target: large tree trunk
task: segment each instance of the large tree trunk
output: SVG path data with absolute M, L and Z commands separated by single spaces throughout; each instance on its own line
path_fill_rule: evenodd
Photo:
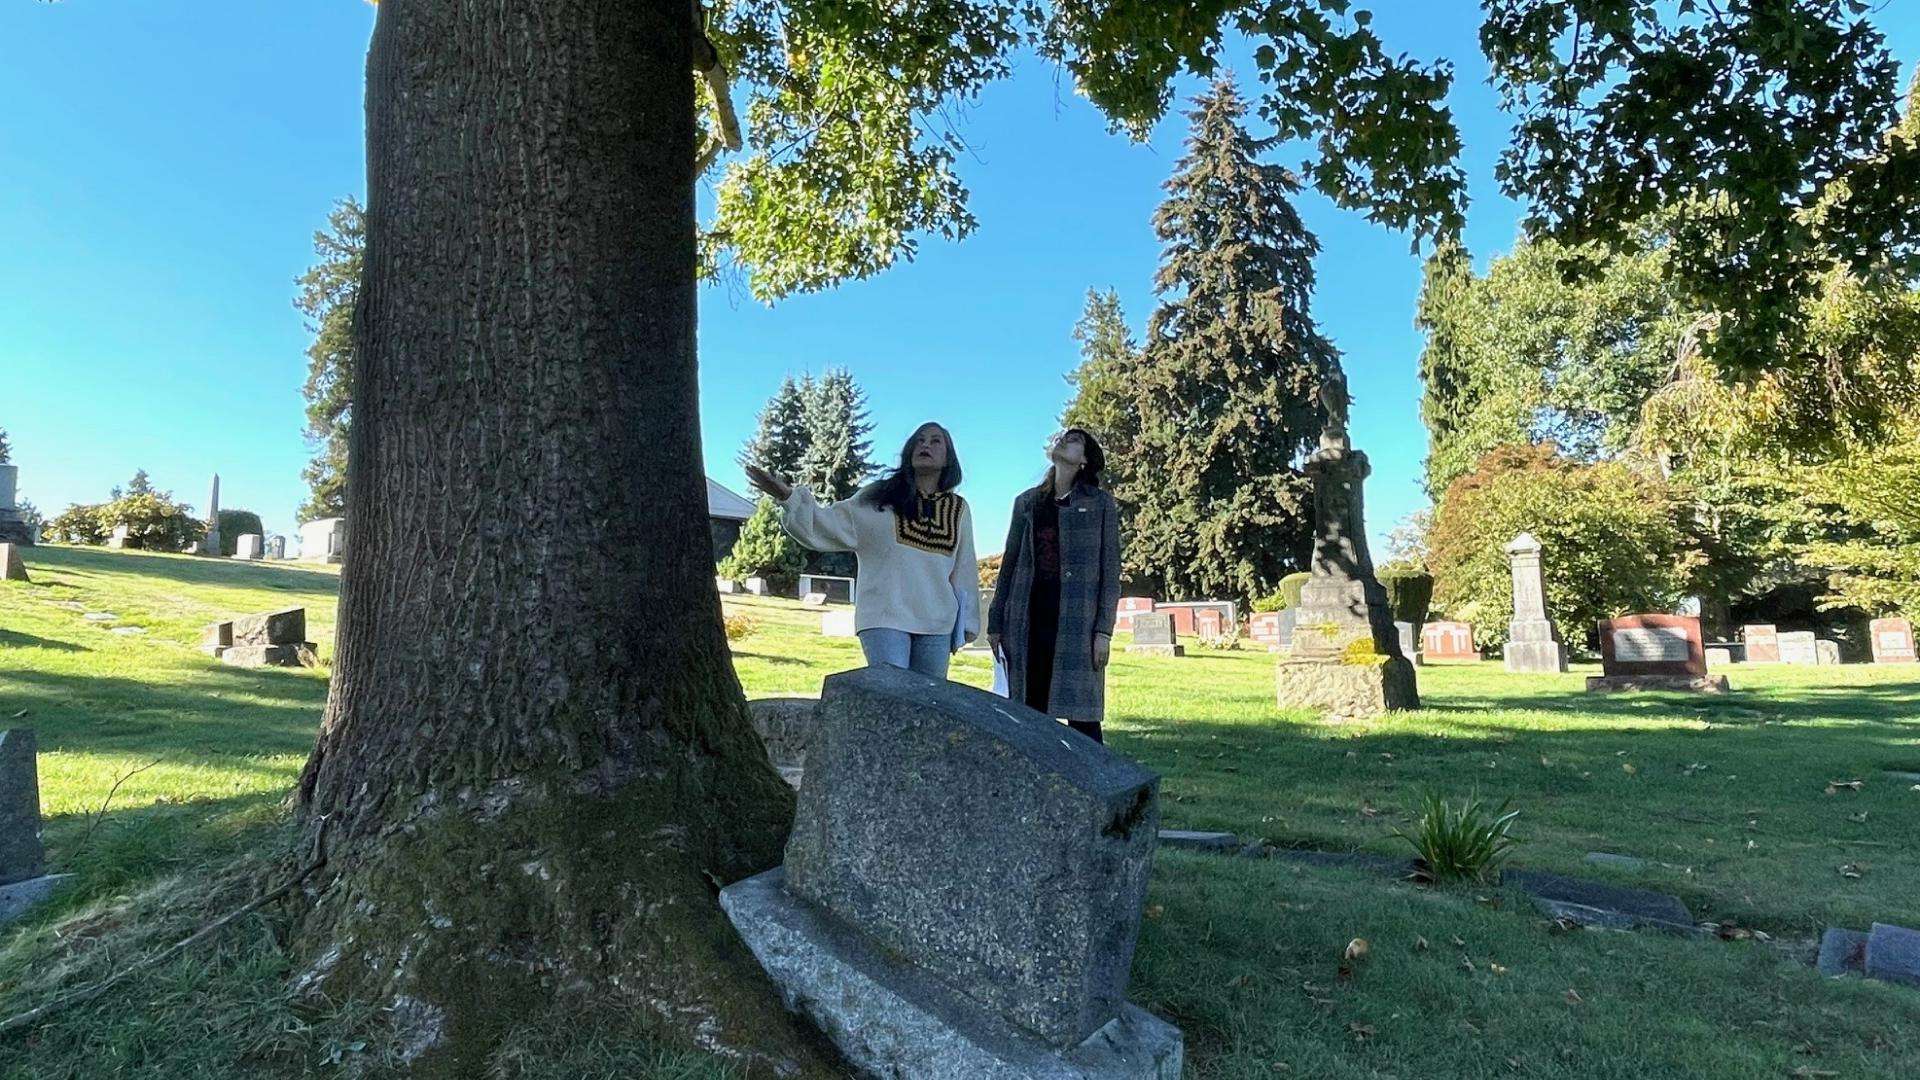
M 347 548 L 331 699 L 297 797 L 308 857 L 324 847 L 330 858 L 295 941 L 312 962 L 310 984 L 389 1009 L 393 1052 L 418 1074 L 479 1075 L 537 1031 L 550 1047 L 555 1028 L 603 1040 L 653 1031 L 759 1063 L 813 1065 L 813 1050 L 716 909 L 714 886 L 777 862 L 793 803 L 756 741 L 727 651 L 713 579 L 698 430 L 695 348 L 692 25 L 689 0 L 387 0 L 380 6 L 368 67 L 369 202 L 365 271 L 356 322 Z

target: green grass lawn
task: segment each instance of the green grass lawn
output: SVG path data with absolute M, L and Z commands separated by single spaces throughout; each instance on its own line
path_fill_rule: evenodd
M 1233 831 L 1280 845 L 1397 852 L 1389 833 L 1423 791 L 1514 799 L 1523 865 L 1626 882 L 1680 894 L 1700 918 L 1762 931 L 1768 939 L 1685 941 L 1658 935 L 1559 930 L 1503 888 L 1430 889 L 1286 863 L 1160 852 L 1135 973 L 1133 996 L 1186 1031 L 1190 1077 L 1743 1077 L 1920 1075 L 1920 990 L 1820 977 L 1803 963 L 1821 926 L 1920 921 L 1920 791 L 1888 770 L 1920 771 L 1920 669 L 1733 669 L 1731 696 L 1585 695 L 1581 676 L 1509 676 L 1491 664 L 1421 669 L 1425 709 L 1365 724 L 1331 725 L 1273 709 L 1268 655 L 1197 649 L 1185 659 L 1115 656 L 1109 742 L 1163 774 L 1163 825 Z M 246 897 L 284 825 L 283 797 L 310 747 L 325 694 L 325 671 L 227 669 L 192 650 L 200 625 L 215 618 L 304 602 L 312 636 L 330 656 L 334 577 L 330 570 L 44 547 L 28 552 L 32 585 L 0 584 L 0 723 L 38 729 L 49 860 L 77 875 L 74 888 L 18 929 L 0 933 L 0 1014 L 11 1013 L 171 941 Z M 0 1050 L 0 1077 L 347 1075 L 377 1072 L 349 1002 L 323 1016 L 294 1008 L 270 922 L 261 918 Z M 728 598 L 757 625 L 736 647 L 736 666 L 749 696 L 817 693 L 823 675 L 860 663 L 857 643 L 818 635 L 819 612 L 782 599 Z M 711 1077 L 723 1072 L 701 1061 L 627 1046 L 589 1062 L 525 1053 L 539 1068 L 507 1075 Z M 1594 849 L 1648 859 L 1642 874 L 1609 873 L 1582 861 Z M 62 603 L 115 612 L 148 635 L 116 636 Z M 955 679 L 987 686 L 988 663 L 972 653 L 956 661 Z M 1342 952 L 1355 936 L 1371 942 L 1368 958 L 1343 973 Z M 1829 780 L 1865 783 L 1828 795 Z

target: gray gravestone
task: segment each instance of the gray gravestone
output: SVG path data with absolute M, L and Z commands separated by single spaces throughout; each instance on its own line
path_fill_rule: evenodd
M 293 607 L 272 612 L 242 616 L 232 620 L 230 644 L 237 646 L 298 644 L 305 640 L 305 612 L 303 607 Z
M 0 885 L 9 885 L 41 876 L 44 872 L 44 855 L 40 835 L 40 808 L 37 781 L 36 741 L 32 729 L 0 730 Z
M 1841 656 L 1839 646 L 1837 642 L 1825 639 L 1817 639 L 1815 643 L 1816 662 L 1821 665 L 1837 665 L 1841 663 Z
M 1133 618 L 1133 640 L 1126 650 L 1130 653 L 1171 656 L 1184 656 L 1184 646 L 1179 644 L 1173 616 L 1166 612 L 1137 613 Z
M 286 538 L 282 535 L 275 535 L 267 541 L 266 557 L 273 560 L 284 560 L 286 556 Z
M 16 505 L 17 466 L 9 464 L 0 464 L 0 543 L 30 546 L 37 542 L 38 528 L 28 525 Z
M 1865 973 L 1872 978 L 1920 987 L 1920 932 L 1890 924 L 1874 923 L 1871 928 L 1865 952 Z
M 1412 623 L 1403 621 L 1396 621 L 1394 625 L 1398 634 L 1401 655 L 1417 663 L 1419 662 L 1419 655 L 1416 644 L 1416 629 Z
M 1778 633 L 1779 659 L 1785 664 L 1816 665 L 1819 661 L 1815 634 L 1807 631 L 1795 631 Z
M 1059 1047 L 1079 1043 L 1117 1014 L 1131 965 L 1157 824 L 1157 776 L 1095 742 L 1073 735 L 1045 716 L 986 692 L 888 667 L 872 667 L 830 676 L 825 683 L 785 864 L 789 891 L 849 921 L 994 1014 Z
M 1509 639 L 1504 651 L 1506 671 L 1522 673 L 1558 673 L 1568 671 L 1567 651 L 1558 631 L 1546 612 L 1544 594 L 1543 545 L 1529 533 L 1522 533 L 1505 547 L 1509 557 L 1514 600 L 1514 615 L 1509 627 Z
M 127 545 L 130 538 L 130 527 L 124 523 L 114 525 L 109 537 L 107 545 L 110 549 L 124 549 Z
M 265 550 L 264 539 L 261 534 L 242 534 L 237 538 L 235 559 L 247 561 L 258 561 L 264 557 Z
M 0 543 L 0 581 L 30 581 L 20 553 L 19 545 L 8 543 Z

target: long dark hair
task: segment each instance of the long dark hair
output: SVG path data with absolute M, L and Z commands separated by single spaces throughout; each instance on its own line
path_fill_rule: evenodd
M 941 493 L 953 491 L 961 482 L 963 474 L 950 431 L 942 425 L 931 421 L 918 426 L 902 447 L 897 468 L 890 476 L 869 486 L 860 496 L 878 510 L 892 509 L 902 519 L 919 521 L 930 513 L 917 488 L 912 460 L 914 450 L 920 435 L 929 428 L 938 429 L 945 437 L 947 448 L 947 462 L 939 477 L 938 488 Z
M 1101 477 L 1107 461 L 1104 450 L 1094 435 L 1084 428 L 1074 427 L 1062 432 L 1060 439 L 1078 433 L 1083 439 L 1085 460 L 1074 481 L 1076 486 L 1098 489 L 1101 485 Z M 1053 470 L 1051 465 L 1035 488 L 1041 490 L 1050 490 L 1053 480 Z

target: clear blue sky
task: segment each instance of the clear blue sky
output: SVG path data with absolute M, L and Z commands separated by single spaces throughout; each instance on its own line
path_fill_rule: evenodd
M 257 511 L 271 530 L 291 534 L 302 497 L 304 328 L 291 303 L 293 280 L 312 259 L 311 236 L 336 198 L 364 192 L 362 69 L 374 9 L 354 0 L 129 5 L 75 1 L 0 4 L 0 409 L 26 496 L 51 515 L 73 501 L 96 501 L 138 469 L 198 507 L 212 472 L 223 475 L 223 504 Z M 1070 333 L 1089 287 L 1118 289 L 1135 330 L 1145 327 L 1158 251 L 1149 222 L 1184 135 L 1184 120 L 1170 117 L 1145 145 L 1118 138 L 1052 67 L 1031 58 L 965 115 L 972 156 L 961 163 L 981 229 L 959 246 L 927 241 L 918 260 L 869 281 L 766 309 L 724 285 L 703 291 L 700 335 L 703 433 L 711 476 L 744 491 L 733 457 L 783 373 L 847 365 L 870 394 L 878 454 L 888 457 L 919 421 L 938 418 L 955 432 L 983 553 L 1000 548 L 1012 496 L 1036 478 L 1077 357 Z M 1420 268 L 1405 239 L 1305 195 L 1301 210 L 1323 244 L 1314 314 L 1344 354 L 1355 397 L 1354 440 L 1375 462 L 1367 500 L 1376 546 L 1397 519 L 1423 505 L 1414 304 Z M 1519 209 L 1497 195 L 1491 168 L 1508 135 L 1477 48 L 1477 0 L 1382 4 L 1375 24 L 1391 48 L 1458 63 L 1454 109 L 1463 129 L 1473 194 L 1468 243 L 1481 260 L 1511 247 Z M 1920 3 L 1897 0 L 1875 15 L 1908 73 L 1920 51 Z

